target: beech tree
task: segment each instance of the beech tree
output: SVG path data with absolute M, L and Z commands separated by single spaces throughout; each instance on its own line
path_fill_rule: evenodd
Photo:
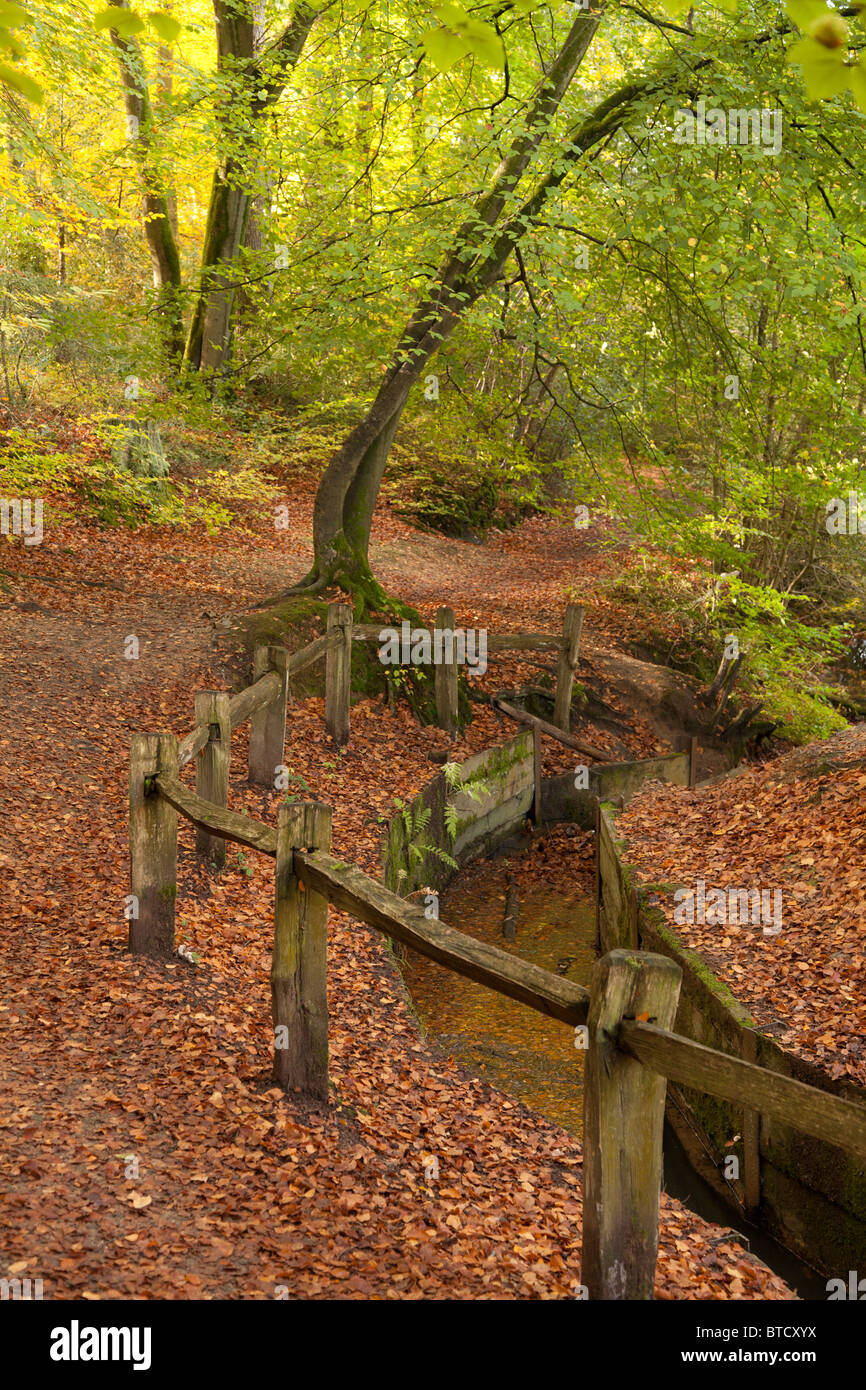
M 118 57 L 130 138 L 139 170 L 143 205 L 143 226 L 152 261 L 168 357 L 191 369 L 219 375 L 229 352 L 237 276 L 236 264 L 246 229 L 258 171 L 259 131 L 266 113 L 278 103 L 320 10 L 303 0 L 298 1 L 286 26 L 270 45 L 256 43 L 259 24 L 253 0 L 213 0 L 217 55 L 217 86 L 216 109 L 219 132 L 219 158 L 213 173 L 204 240 L 189 329 L 184 338 L 182 276 L 176 236 L 171 223 L 165 181 L 154 159 L 154 113 L 146 67 L 137 37 L 145 25 L 126 0 L 107 0 L 120 15 L 103 12 L 101 27 L 108 28 Z M 180 25 L 166 15 L 160 32 L 175 38 Z

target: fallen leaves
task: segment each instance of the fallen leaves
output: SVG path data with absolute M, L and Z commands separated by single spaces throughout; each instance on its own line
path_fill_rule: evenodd
M 644 881 L 673 880 L 688 888 L 703 879 L 707 888 L 781 891 L 782 929 L 778 935 L 764 935 L 761 922 L 713 924 L 674 922 L 672 900 L 660 900 L 678 936 L 710 962 L 715 972 L 752 1012 L 758 1027 L 772 1033 L 782 1046 L 823 1066 L 831 1077 L 866 1085 L 866 903 L 862 865 L 866 828 L 865 778 L 866 728 L 859 724 L 809 748 L 793 750 L 771 763 L 739 770 L 736 777 L 711 783 L 690 792 L 657 786 L 640 795 L 618 822 L 628 842 L 627 855 Z
M 27 580 L 46 610 L 27 614 L 26 643 L 17 601 L 0 606 L 0 791 L 4 914 L 0 1040 L 0 1111 L 4 1126 L 3 1236 L 12 1264 L 43 1278 L 49 1298 L 274 1298 L 282 1288 L 293 1298 L 573 1298 L 580 1277 L 581 1150 L 574 1137 L 452 1065 L 421 1037 L 382 939 L 335 911 L 329 924 L 332 1107 L 310 1111 L 272 1086 L 268 942 L 272 919 L 273 865 L 253 854 L 243 866 L 231 848 L 225 871 L 215 876 L 194 859 L 192 829 L 180 830 L 178 938 L 200 960 L 167 965 L 128 956 L 123 908 L 127 890 L 126 761 L 130 731 L 189 728 L 192 690 L 226 688 L 201 603 L 224 621 L 308 562 L 312 489 L 293 488 L 293 529 L 275 539 L 271 519 L 218 543 L 197 531 L 183 536 L 184 565 L 170 553 L 181 542 L 169 528 L 102 533 L 75 520 L 57 525 L 27 562 Z M 385 512 L 376 520 L 379 576 L 394 591 L 431 612 L 444 597 L 466 627 L 546 629 L 577 575 L 588 584 L 618 562 L 615 549 L 602 558 L 570 527 L 540 516 L 484 547 L 418 536 Z M 458 742 L 367 699 L 353 707 L 351 747 L 338 756 L 323 733 L 323 700 L 297 698 L 290 709 L 286 757 L 318 796 L 335 805 L 334 851 L 378 873 L 380 824 L 396 795 L 411 796 L 432 776 L 431 753 L 458 759 L 511 735 L 487 706 Z M 711 1247 L 714 1228 L 663 1198 L 658 1293 L 665 1297 L 791 1297 L 784 1284 L 734 1246 Z M 247 729 L 233 733 L 230 805 L 274 822 L 278 799 L 246 785 Z M 601 600 L 588 611 L 583 643 L 617 636 L 618 613 Z M 558 858 L 542 845 L 530 873 L 550 883 Z M 635 756 L 653 750 L 653 732 L 637 722 L 628 746 Z M 545 770 L 570 770 L 574 760 L 545 742 Z M 517 658 L 495 668 L 497 682 L 515 680 L 529 668 Z M 140 661 L 124 661 L 121 643 L 130 631 L 143 638 Z M 440 1181 L 424 1181 L 424 1155 L 438 1159 Z

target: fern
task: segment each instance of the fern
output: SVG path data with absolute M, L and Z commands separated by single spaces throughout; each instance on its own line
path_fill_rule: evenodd
M 463 780 L 459 764 L 450 762 L 443 765 L 443 771 L 449 793 L 466 795 L 472 800 L 480 803 L 489 792 L 488 784 L 483 780 Z M 458 817 L 454 804 L 446 803 L 444 810 L 444 824 L 452 844 L 456 838 L 458 826 Z

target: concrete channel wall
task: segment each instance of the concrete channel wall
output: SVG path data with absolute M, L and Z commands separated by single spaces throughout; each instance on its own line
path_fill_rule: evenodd
M 467 792 L 449 791 L 444 773 L 437 773 L 407 806 L 405 815 L 400 812 L 391 817 L 382 845 L 383 881 L 390 890 L 405 895 L 425 885 L 440 891 L 455 871 L 447 862 L 426 846 L 435 846 L 461 864 L 481 854 L 489 853 L 521 827 L 532 805 L 534 790 L 534 766 L 532 734 L 524 731 L 505 743 L 483 751 L 458 764 L 461 784 L 483 786 L 479 800 Z M 445 821 L 445 806 L 452 806 L 457 817 L 456 834 L 453 841 Z
M 616 807 L 608 803 L 600 807 L 599 862 L 599 939 L 602 953 L 617 947 L 637 947 L 669 956 L 682 966 L 683 978 L 675 1031 L 731 1055 L 746 1058 L 770 1070 L 866 1105 L 864 1091 L 852 1083 L 833 1080 L 813 1063 L 783 1050 L 772 1038 L 757 1031 L 750 1014 L 696 952 L 687 948 L 671 929 L 659 903 L 683 885 L 669 883 L 638 886 L 626 859 L 626 844 L 616 836 Z M 771 1235 L 827 1275 L 847 1277 L 848 1270 L 863 1270 L 866 1257 L 866 1172 L 859 1157 L 762 1116 L 759 1140 L 761 1199 L 757 1220 Z M 687 1112 L 722 1175 L 726 1156 L 736 1154 L 743 1172 L 743 1144 L 729 1142 L 743 1131 L 743 1107 L 668 1083 L 670 1091 Z M 733 1186 L 742 1200 L 742 1185 Z

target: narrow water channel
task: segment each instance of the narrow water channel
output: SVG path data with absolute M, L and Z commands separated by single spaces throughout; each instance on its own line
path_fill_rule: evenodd
M 403 964 L 403 975 L 423 1025 L 456 1062 L 575 1135 L 582 1134 L 583 1053 L 575 1049 L 567 1027 L 412 953 Z M 595 906 L 585 888 L 557 873 L 555 887 L 524 876 L 520 869 L 535 847 L 528 837 L 515 837 L 495 855 L 456 875 L 440 898 L 440 916 L 452 926 L 587 987 L 595 957 Z M 738 1218 L 694 1168 L 669 1124 L 665 1126 L 664 1189 L 704 1219 L 745 1234 L 748 1248 L 805 1299 L 826 1299 L 825 1281 L 763 1232 Z M 515 878 L 520 910 L 515 940 L 503 939 L 503 922 L 508 882 Z

